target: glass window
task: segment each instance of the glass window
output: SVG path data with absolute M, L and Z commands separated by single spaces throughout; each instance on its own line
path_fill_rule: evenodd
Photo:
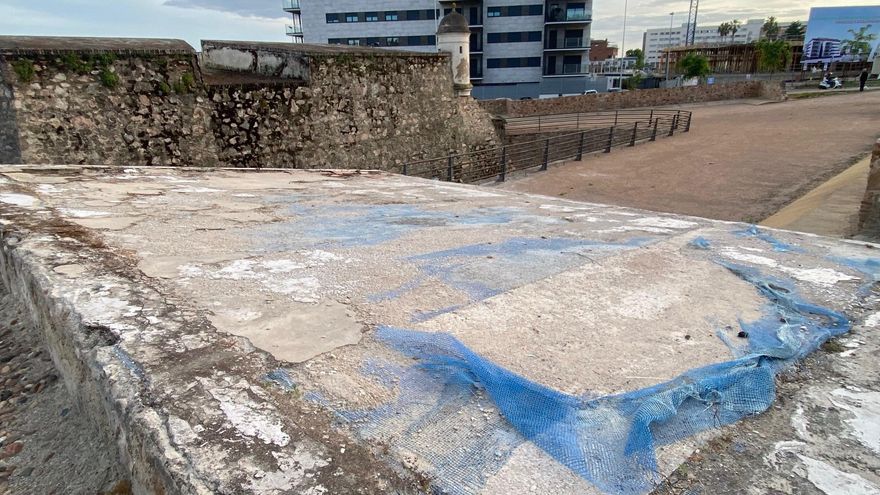
M 379 20 L 379 17 L 377 12 L 368 12 L 365 14 L 365 18 L 366 22 L 375 22 Z
M 507 9 L 507 15 L 510 16 L 521 16 L 522 14 L 522 6 L 508 6 Z
M 500 43 L 501 41 L 501 33 L 488 33 L 487 36 L 487 42 L 490 43 Z
M 543 5 L 539 4 L 537 5 L 529 5 L 528 8 L 528 15 L 543 15 Z
M 406 20 L 411 21 L 419 20 L 421 11 L 417 10 L 408 10 L 406 13 Z
M 540 67 L 541 61 L 540 57 L 530 57 L 526 59 L 526 66 L 529 67 Z
M 398 14 L 395 10 L 394 12 L 385 12 L 385 20 L 388 21 L 397 21 L 398 19 Z
M 326 14 L 326 22 L 329 23 L 339 23 L 340 21 L 340 17 L 338 13 L 336 13 L 328 14 L 330 13 Z
M 512 33 L 507 33 L 507 41 L 510 42 L 521 42 L 522 40 L 522 35 L 523 33 L 518 32 L 514 32 Z
M 527 41 L 533 42 L 537 42 L 541 41 L 542 36 L 542 32 L 528 32 L 527 35 Z
M 355 46 L 359 46 L 360 44 L 360 39 L 348 39 L 347 42 L 348 45 Z
M 356 22 L 358 22 L 358 14 L 356 13 L 346 13 L 345 16 L 345 21 L 349 23 Z
M 489 7 L 487 12 L 487 16 L 490 17 L 500 17 L 501 15 L 501 7 Z M 496 59 L 491 59 L 494 60 L 498 60 Z
M 501 67 L 501 59 L 493 58 L 489 58 L 491 59 L 487 59 L 487 68 L 492 69 L 502 68 Z
M 386 39 L 386 45 L 389 46 L 398 46 L 400 45 L 400 41 L 398 37 L 390 37 Z

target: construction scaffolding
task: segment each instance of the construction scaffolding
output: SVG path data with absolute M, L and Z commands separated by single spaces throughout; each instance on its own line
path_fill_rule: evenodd
M 720 44 L 673 47 L 665 51 L 661 63 L 665 65 L 665 57 L 670 56 L 670 64 L 673 68 L 677 67 L 679 61 L 686 55 L 693 54 L 701 55 L 707 58 L 712 72 L 716 74 L 753 74 L 758 73 L 758 53 L 755 43 L 747 44 Z M 792 59 L 789 67 L 783 71 L 801 71 L 801 59 L 803 51 L 803 41 L 799 42 L 789 42 L 792 53 Z

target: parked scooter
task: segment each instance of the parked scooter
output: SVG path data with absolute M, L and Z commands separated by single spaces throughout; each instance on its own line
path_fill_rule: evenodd
M 819 85 L 819 89 L 838 89 L 843 87 L 842 83 L 838 77 L 833 77 L 830 73 L 821 81 Z

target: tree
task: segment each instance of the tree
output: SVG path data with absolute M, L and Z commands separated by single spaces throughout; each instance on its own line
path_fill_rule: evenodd
M 644 68 L 645 62 L 645 57 L 644 53 L 641 49 L 635 48 L 637 49 L 631 49 L 626 51 L 625 55 L 628 57 L 636 57 L 635 69 L 639 70 Z
M 727 37 L 731 33 L 732 26 L 730 22 L 723 22 L 718 26 L 717 31 L 719 35 L 722 39 Z
M 806 27 L 799 21 L 792 21 L 786 29 L 784 33 L 786 39 L 793 40 L 804 39 L 806 31 Z
M 872 50 L 872 46 L 871 42 L 877 39 L 876 34 L 866 32 L 871 28 L 870 24 L 861 27 L 857 32 L 850 28 L 848 31 L 853 37 L 843 41 L 841 46 L 843 52 L 851 56 L 857 56 L 861 61 L 863 56 L 867 58 L 870 54 Z
M 772 80 L 773 73 L 783 70 L 789 67 L 792 57 L 790 45 L 784 40 L 766 40 L 760 40 L 756 45 L 758 59 L 758 69 L 763 72 L 769 72 Z
M 689 79 L 698 78 L 702 81 L 704 79 L 712 72 L 707 59 L 705 56 L 691 53 L 681 58 L 677 65 L 677 69 L 681 72 L 683 76 Z
M 765 22 L 762 27 L 761 32 L 764 38 L 771 40 L 775 40 L 779 35 L 780 29 L 777 21 L 775 17 L 771 16 Z
M 732 44 L 734 42 L 736 33 L 738 32 L 741 25 L 740 21 L 736 19 L 735 19 L 730 22 L 730 26 L 731 42 Z

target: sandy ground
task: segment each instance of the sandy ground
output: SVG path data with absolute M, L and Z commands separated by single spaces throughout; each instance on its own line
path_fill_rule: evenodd
M 545 172 L 536 172 L 510 180 L 498 187 L 577 200 L 620 205 L 727 220 L 759 222 L 854 163 L 857 158 L 868 152 L 878 133 L 880 95 L 880 91 L 760 105 L 753 102 L 693 106 L 694 122 L 691 132 L 628 149 L 615 150 L 610 154 L 593 154 L 581 161 L 558 165 Z
M 844 238 L 850 237 L 858 233 L 858 219 L 861 202 L 866 186 L 870 163 L 870 159 L 866 157 L 851 167 L 827 181 L 765 220 L 760 225 Z

